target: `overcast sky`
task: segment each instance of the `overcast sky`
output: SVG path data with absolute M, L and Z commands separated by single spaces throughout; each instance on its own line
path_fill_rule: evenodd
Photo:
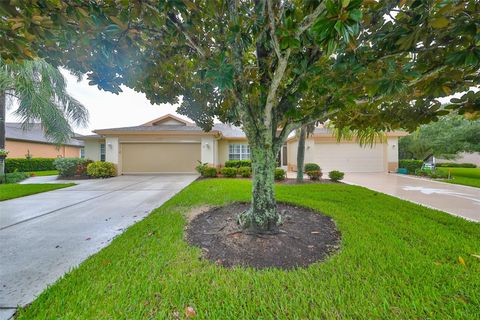
M 90 86 L 86 80 L 78 82 L 76 78 L 68 73 L 68 71 L 62 70 L 67 82 L 67 89 L 69 93 L 83 104 L 88 110 L 90 114 L 90 119 L 88 127 L 84 128 L 75 128 L 75 132 L 82 134 L 90 134 L 92 130 L 97 129 L 139 125 L 169 113 L 179 116 L 175 111 L 177 106 L 168 104 L 156 105 L 152 105 L 142 93 L 138 93 L 126 87 L 122 87 L 123 92 L 118 95 L 99 90 L 96 86 Z M 7 114 L 6 118 L 7 122 L 19 122 L 12 113 L 14 111 L 12 107 Z

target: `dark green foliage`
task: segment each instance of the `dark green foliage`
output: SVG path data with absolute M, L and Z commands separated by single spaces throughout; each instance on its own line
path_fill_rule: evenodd
M 323 174 L 321 170 L 308 170 L 310 171 L 305 171 L 305 173 L 310 179 L 311 180 L 319 180 L 322 176 Z
M 252 162 L 251 164 L 251 160 L 229 160 L 225 162 L 225 167 L 232 167 L 236 168 L 245 167 L 250 167 L 251 169 Z
M 214 167 L 208 167 L 204 169 L 203 172 L 202 176 L 208 178 L 218 177 L 217 176 L 217 169 Z
M 320 171 L 321 169 L 319 165 L 314 163 L 306 163 L 304 167 L 304 171 Z
M 276 168 L 274 174 L 274 179 L 278 181 L 285 180 L 286 176 L 286 172 L 285 170 L 280 168 Z
M 58 158 L 54 160 L 54 169 L 58 170 L 60 176 L 63 177 L 71 177 L 75 176 L 79 168 L 79 166 L 81 166 L 90 160 L 79 158 Z
M 238 168 L 238 173 L 241 177 L 246 178 L 250 178 L 252 174 L 252 170 L 251 167 L 244 167 L 246 166 Z
M 225 177 L 232 178 L 236 177 L 237 173 L 237 168 L 229 167 L 225 167 L 221 169 L 221 174 Z
M 87 167 L 87 174 L 92 177 L 97 178 L 106 178 L 113 177 L 117 175 L 115 164 L 114 164 L 110 162 L 96 161 L 97 162 L 90 163 Z
M 399 163 L 399 168 L 402 168 L 407 169 L 408 173 L 411 174 L 415 173 L 416 171 L 417 170 L 421 168 L 423 164 L 423 161 L 421 160 L 400 160 Z
M 30 177 L 30 174 L 23 172 L 12 172 L 6 174 L 6 182 L 9 183 L 17 183 Z
M 57 159 L 53 158 L 32 158 L 28 159 L 24 158 L 5 158 L 5 169 L 7 173 L 17 171 L 21 172 L 40 171 L 46 171 L 55 170 L 54 161 Z
M 470 163 L 460 163 L 446 162 L 444 163 L 438 163 L 437 162 L 436 167 L 443 167 L 460 168 L 476 168 L 477 166 L 476 164 Z
M 329 172 L 329 177 L 331 181 L 337 182 L 343 179 L 344 177 L 344 173 L 340 171 L 336 170 L 334 170 Z

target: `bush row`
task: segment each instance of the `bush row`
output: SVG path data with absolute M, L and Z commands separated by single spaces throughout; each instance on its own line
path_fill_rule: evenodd
M 235 168 L 246 167 L 250 167 L 251 169 L 251 160 L 229 160 L 225 162 L 225 167 L 231 167 Z
M 458 163 L 446 162 L 444 163 L 438 163 L 437 162 L 436 167 L 444 167 L 461 168 L 476 168 L 477 166 L 476 164 L 470 163 Z
M 418 170 L 422 168 L 423 162 L 422 160 L 400 160 L 399 163 L 399 168 L 403 168 L 406 169 L 409 174 L 413 174 Z
M 117 172 L 114 163 L 98 161 L 94 162 L 92 160 L 79 158 L 59 158 L 54 161 L 55 168 L 58 170 L 60 177 L 88 176 L 86 175 L 96 178 L 104 178 L 116 176 Z
M 53 158 L 32 158 L 28 159 L 24 158 L 5 158 L 5 170 L 8 174 L 16 171 L 21 172 L 40 171 L 44 171 L 55 170 L 54 161 L 57 159 Z

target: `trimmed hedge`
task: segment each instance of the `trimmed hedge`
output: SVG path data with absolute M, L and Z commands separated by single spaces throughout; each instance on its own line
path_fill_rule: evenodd
M 399 163 L 399 168 L 403 168 L 407 170 L 409 174 L 413 174 L 417 171 L 416 170 L 421 169 L 423 162 L 422 160 L 400 160 Z
M 231 178 L 235 178 L 237 174 L 237 168 L 229 167 L 225 167 L 221 169 L 221 173 L 224 177 Z
M 203 171 L 202 176 L 205 177 L 212 178 L 217 177 L 217 169 L 214 167 L 206 167 Z
M 251 167 L 251 160 L 229 160 L 225 162 L 225 167 L 231 167 L 235 168 L 246 167 Z
M 43 171 L 55 170 L 54 162 L 57 158 L 32 158 L 28 159 L 24 158 L 5 158 L 5 167 L 6 173 L 9 173 L 17 171 L 20 172 Z
M 7 183 L 13 183 L 11 184 L 17 183 L 30 177 L 30 174 L 23 172 L 14 172 L 10 173 L 7 173 L 5 177 Z
M 443 167 L 460 168 L 476 168 L 477 166 L 476 164 L 470 163 L 458 163 L 446 162 L 444 163 L 438 163 L 437 162 L 436 167 Z
M 252 174 L 252 169 L 249 167 L 241 167 L 239 168 L 238 169 L 238 173 L 241 177 L 246 178 L 250 178 Z
M 284 180 L 286 177 L 286 172 L 285 170 L 280 168 L 276 168 L 274 174 L 274 179 L 278 181 L 280 180 Z
M 311 181 L 312 180 L 319 180 L 322 176 L 323 174 L 321 170 L 308 170 L 310 171 L 305 171 L 305 172 Z
M 117 175 L 116 167 L 113 163 L 109 162 L 95 161 L 97 162 L 90 163 L 87 167 L 87 174 L 92 177 L 97 178 L 106 178 L 113 177 Z
M 337 182 L 343 179 L 344 177 L 344 173 L 340 171 L 336 170 L 333 170 L 329 172 L 329 177 L 331 181 Z
M 304 166 L 304 170 L 305 172 L 312 171 L 321 171 L 321 169 L 319 165 L 314 163 L 306 163 Z

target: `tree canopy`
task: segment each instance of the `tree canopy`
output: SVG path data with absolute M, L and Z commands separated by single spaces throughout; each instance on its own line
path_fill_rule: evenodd
M 419 125 L 433 121 L 448 113 L 438 99 L 479 87 L 480 45 L 480 3 L 472 0 L 364 0 L 162 0 L 93 0 L 89 1 L 25 0 L 1 4 L 0 39 L 5 45 L 0 50 L 2 57 L 7 60 L 27 59 L 38 55 L 78 73 L 87 74 L 91 85 L 116 93 L 120 92 L 122 84 L 144 93 L 152 103 L 181 103 L 179 112 L 188 116 L 206 130 L 211 128 L 215 118 L 242 126 L 248 138 L 253 162 L 253 184 L 252 211 L 241 220 L 243 224 L 269 230 L 280 221 L 275 208 L 273 185 L 273 172 L 276 156 L 288 135 L 309 122 L 329 120 L 335 127 L 360 132 L 386 131 L 401 128 L 412 131 Z M 480 116 L 479 95 L 471 91 L 449 105 L 451 109 L 473 119 Z
M 421 160 L 432 154 L 438 158 L 455 159 L 460 152 L 480 152 L 480 120 L 472 121 L 466 120 L 461 116 L 446 116 L 441 118 L 436 122 L 420 126 L 416 132 L 408 136 L 401 138 L 399 142 L 399 150 L 401 158 L 413 158 Z

